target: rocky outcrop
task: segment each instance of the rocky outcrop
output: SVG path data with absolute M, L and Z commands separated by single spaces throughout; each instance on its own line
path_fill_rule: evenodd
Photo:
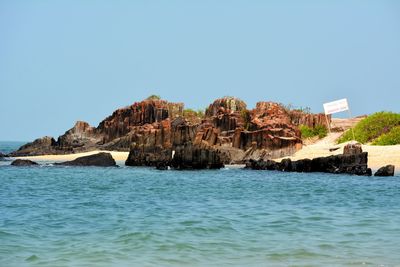
M 395 166 L 393 165 L 387 165 L 385 166 L 380 168 L 375 172 L 374 176 L 394 176 Z
M 182 118 L 177 118 L 171 122 L 164 120 L 164 126 L 159 129 L 149 130 L 134 142 L 132 146 L 128 157 L 125 164 L 129 166 L 155 166 L 160 169 L 164 169 L 166 165 L 177 169 L 188 169 L 215 168 L 223 166 L 221 159 L 219 156 L 219 151 L 215 150 L 209 143 L 215 144 L 216 137 L 212 135 L 212 128 L 198 129 L 199 125 L 194 125 Z
M 196 118 L 188 116 L 188 110 L 183 116 L 183 104 L 152 98 L 137 102 L 130 106 L 116 110 L 96 127 L 92 127 L 86 122 L 78 121 L 75 126 L 63 134 L 56 140 L 50 137 L 39 139 L 22 147 L 11 155 L 16 156 L 75 153 L 96 150 L 107 150 L 130 151 L 126 164 L 132 166 L 155 166 L 160 162 L 172 163 L 174 152 L 178 157 L 174 160 L 182 159 L 182 166 L 188 166 L 187 158 L 193 157 L 197 160 L 193 165 L 210 167 L 220 165 L 219 161 L 225 163 L 239 163 L 246 159 L 269 159 L 291 155 L 302 147 L 301 135 L 298 127 L 298 123 L 320 123 L 320 116 L 313 117 L 309 114 L 296 113 L 295 116 L 279 104 L 271 102 L 258 102 L 254 110 L 247 110 L 246 105 L 242 100 L 232 97 L 224 97 L 216 100 L 210 104 L 204 115 L 193 111 L 189 113 L 200 117 Z
M 116 162 L 115 161 L 110 153 L 101 152 L 101 153 L 96 154 L 87 156 L 79 157 L 77 159 L 70 161 L 60 163 L 56 163 L 56 165 L 69 166 L 92 166 L 107 167 L 111 167 L 116 166 Z
M 280 162 L 276 162 L 271 160 L 263 161 L 265 160 L 249 160 L 246 164 L 246 168 L 258 170 L 274 170 L 290 172 L 319 172 L 339 174 L 349 174 L 358 175 L 371 176 L 371 169 L 367 168 L 368 155 L 367 151 L 357 154 L 337 155 L 325 157 L 321 157 L 312 159 L 305 159 L 296 161 L 292 161 L 289 159 L 285 159 Z
M 45 155 L 48 154 L 55 154 L 58 152 L 56 140 L 55 139 L 51 137 L 45 136 L 45 137 L 37 139 L 30 143 L 28 143 L 20 147 L 17 151 L 10 153 L 10 157 L 27 156 Z
M 11 164 L 13 166 L 34 166 L 39 164 L 35 162 L 30 160 L 22 159 L 18 159 L 14 160 Z

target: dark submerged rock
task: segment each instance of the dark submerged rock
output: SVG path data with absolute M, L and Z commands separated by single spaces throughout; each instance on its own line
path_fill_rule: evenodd
M 34 161 L 21 159 L 17 159 L 15 160 L 10 164 L 13 166 L 35 166 L 39 164 L 35 162 Z
M 97 154 L 86 156 L 80 157 L 74 160 L 60 163 L 56 163 L 56 165 L 69 166 L 91 166 L 108 167 L 112 167 L 116 166 L 116 162 L 115 161 L 110 153 L 108 153 L 102 152 Z
M 394 176 L 395 166 L 393 165 L 387 165 L 385 166 L 380 168 L 375 172 L 374 176 Z

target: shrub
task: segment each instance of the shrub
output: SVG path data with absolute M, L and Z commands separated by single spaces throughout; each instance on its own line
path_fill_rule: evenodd
M 241 116 L 244 122 L 244 128 L 247 130 L 249 130 L 251 122 L 251 115 L 249 110 L 244 109 L 244 110 L 241 111 Z
M 400 114 L 396 113 L 388 112 L 378 112 L 371 115 L 357 123 L 353 129 L 354 130 L 355 140 L 361 143 L 365 143 L 370 142 L 382 135 L 389 132 L 393 127 L 400 125 Z M 338 143 L 349 141 L 353 140 L 353 135 L 351 130 L 347 130 L 338 140 Z
M 194 118 L 192 117 L 200 118 L 200 119 L 204 118 L 204 111 L 200 109 L 196 111 L 192 109 L 184 109 L 183 112 L 183 117 L 188 118 Z
M 395 126 L 397 127 L 393 127 L 388 133 L 382 135 L 373 141 L 372 145 L 383 145 L 381 146 L 388 145 L 395 145 L 400 144 L 400 126 Z
M 322 125 L 318 125 L 313 128 L 309 127 L 305 125 L 300 125 L 299 128 L 301 132 L 302 138 L 309 138 L 317 136 L 321 139 L 327 136 L 327 129 L 326 127 Z
M 150 95 L 150 96 L 145 99 L 147 100 L 159 100 L 162 98 L 158 95 Z

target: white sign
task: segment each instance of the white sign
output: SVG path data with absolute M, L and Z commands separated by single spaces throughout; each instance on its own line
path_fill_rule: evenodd
M 339 100 L 323 104 L 325 113 L 327 115 L 344 111 L 349 110 L 347 99 L 343 99 Z

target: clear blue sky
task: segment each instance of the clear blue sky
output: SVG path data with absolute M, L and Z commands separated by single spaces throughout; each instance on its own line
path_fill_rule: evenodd
M 76 120 L 85 120 L 95 126 L 115 109 L 140 100 L 151 94 L 158 94 L 169 101 L 182 101 L 190 108 L 203 108 L 216 98 L 227 95 L 233 95 L 245 100 L 250 108 L 258 101 L 274 101 L 309 107 L 315 112 L 322 111 L 322 102 L 348 97 L 354 115 L 359 115 L 382 110 L 400 111 L 400 1 L 369 0 L 317 1 L 206 1 L 138 1 L 50 1 L 40 0 L 36 1 L 0 0 L 0 140 L 30 140 L 45 135 L 58 136 L 71 127 Z

